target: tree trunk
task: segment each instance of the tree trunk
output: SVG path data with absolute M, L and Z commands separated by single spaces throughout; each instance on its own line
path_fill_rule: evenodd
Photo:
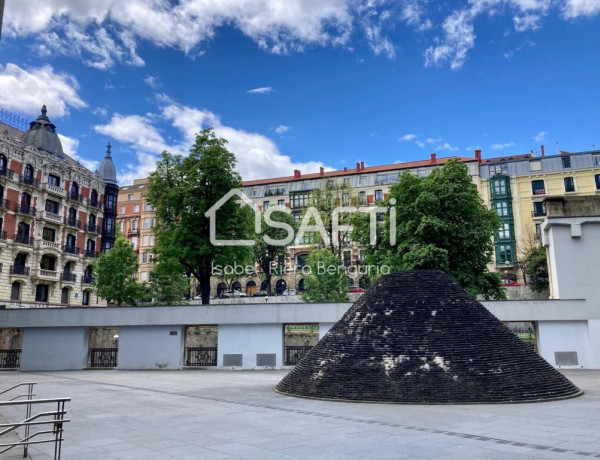
M 204 305 L 210 304 L 210 274 L 202 274 L 198 279 L 200 287 L 202 302 L 203 306 Z

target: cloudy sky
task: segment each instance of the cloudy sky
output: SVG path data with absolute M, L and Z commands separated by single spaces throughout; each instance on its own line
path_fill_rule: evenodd
M 98 164 L 110 139 L 121 185 L 148 174 L 161 150 L 186 154 L 197 130 L 212 126 L 238 157 L 238 168 L 245 179 L 288 175 L 296 168 L 315 173 L 319 167 L 337 168 L 363 161 L 369 165 L 421 159 L 436 151 L 439 156 L 472 154 L 473 148 L 482 148 L 485 157 L 524 153 L 545 144 L 548 150 L 585 151 L 600 143 L 600 0 L 126 0 L 49 0 L 42 2 L 7 0 L 0 53 L 0 106 L 29 120 L 37 116 L 42 103 L 61 134 L 65 150 L 91 169 Z

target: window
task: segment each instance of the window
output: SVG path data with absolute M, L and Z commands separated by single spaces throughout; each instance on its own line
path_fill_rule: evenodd
M 348 178 L 344 178 L 343 181 L 343 185 L 350 185 L 350 179 Z
M 489 167 L 489 172 L 490 176 L 492 176 L 502 174 L 505 172 L 505 166 L 503 165 L 492 165 L 490 166 Z
M 46 241 L 54 242 L 55 240 L 56 230 L 48 227 L 44 227 L 43 230 L 42 235 L 42 239 Z
M 42 284 L 38 284 L 36 287 L 36 293 L 35 300 L 39 302 L 48 302 L 49 286 L 47 285 Z
M 535 230 L 537 238 L 541 238 L 541 224 L 537 223 L 536 225 L 535 223 Z
M 75 182 L 74 181 L 71 185 L 71 191 L 70 189 L 71 198 L 76 199 L 80 198 L 79 197 L 79 187 L 77 183 Z
M 48 177 L 48 184 L 58 187 L 60 187 L 60 177 L 56 175 L 53 174 L 49 174 Z
M 360 179 L 359 184 L 363 186 L 368 184 L 368 176 L 364 175 L 363 175 L 359 177 L 361 178 Z
M 40 262 L 40 268 L 44 270 L 55 271 L 56 269 L 56 258 L 52 257 L 48 255 L 43 255 Z
M 545 205 L 543 202 L 534 202 L 533 204 L 534 208 L 533 213 L 534 217 L 538 217 L 547 215 L 546 214 L 546 210 Z
M 144 252 L 143 254 L 142 252 L 142 263 L 147 263 L 148 253 Z
M 509 223 L 503 223 L 501 227 L 499 228 L 498 233 L 498 238 L 506 240 L 511 238 L 510 225 Z
M 28 179 L 33 179 L 34 175 L 34 170 L 32 165 L 28 164 L 27 164 L 24 170 L 24 177 Z
M 509 215 L 508 202 L 504 201 L 500 201 L 495 203 L 495 208 L 499 216 L 507 216 Z
M 135 251 L 138 247 L 138 240 L 137 236 L 135 236 L 131 238 L 131 243 Z
M 263 204 L 263 210 L 267 210 L 269 207 L 270 202 L 268 201 L 264 201 Z
M 75 235 L 71 234 L 68 234 L 67 233 L 65 246 L 69 248 L 75 248 L 76 244 L 76 239 Z
M 382 190 L 375 190 L 375 193 L 374 198 L 375 202 L 378 202 L 383 200 L 383 195 Z
M 148 202 L 147 201 L 144 205 L 144 210 L 149 212 L 150 211 L 155 211 L 155 207 Z
M 52 200 L 46 200 L 45 209 L 48 212 L 57 215 L 59 214 L 59 203 Z
M 90 214 L 88 218 L 88 227 L 92 228 L 90 229 L 95 229 L 96 225 L 96 215 L 94 214 Z
M 562 162 L 562 167 L 565 168 L 571 168 L 571 157 L 569 156 L 564 156 L 561 158 Z
M 21 285 L 18 281 L 14 281 L 11 286 L 11 295 L 10 299 L 13 300 L 20 300 L 21 286 Z
M 377 175 L 375 183 L 378 185 L 382 185 L 394 183 L 398 182 L 398 173 L 393 173 L 391 174 L 381 174 Z
M 132 194 L 128 194 L 128 201 L 132 201 L 134 199 L 134 195 Z
M 564 180 L 564 184 L 565 192 L 575 192 L 575 187 L 574 178 L 572 177 L 565 177 Z
M 280 195 L 285 194 L 285 187 L 272 187 L 268 189 L 267 190 L 265 194 L 267 196 L 269 196 Z
M 109 195 L 106 195 L 105 208 L 105 210 L 115 211 L 116 209 L 116 205 L 115 196 L 111 194 L 107 194 Z
M 132 229 L 133 231 L 137 231 L 138 229 L 138 222 L 139 221 L 136 220 L 132 221 Z
M 97 206 L 98 202 L 98 194 L 96 190 L 95 189 L 91 191 L 91 199 L 90 197 L 91 205 L 93 206 Z
M 143 271 L 143 272 L 140 273 L 140 282 L 147 282 L 148 280 L 148 272 Z
M 365 191 L 360 191 L 358 195 L 358 204 L 361 205 L 365 205 L 367 204 L 366 193 Z
M 4 154 L 0 154 L 0 171 L 6 171 L 8 168 L 8 162 L 7 158 Z
M 302 217 L 300 211 L 296 211 L 292 213 L 292 214 L 296 221 L 300 221 Z
M 134 207 L 134 213 L 139 213 L 140 209 L 140 208 L 139 204 L 135 204 Z
M 595 177 L 595 181 L 596 189 L 599 190 L 600 190 L 600 174 L 596 174 Z
M 342 205 L 345 206 L 349 205 L 350 203 L 349 194 L 347 193 L 343 193 L 342 196 Z
M 86 290 L 84 290 L 82 294 L 82 305 L 89 305 L 90 303 L 90 292 Z
M 285 201 L 284 199 L 280 199 L 279 201 L 278 199 L 278 206 L 284 208 L 285 206 Z
M 335 186 L 335 181 L 332 179 L 328 179 L 326 185 L 327 188 L 334 188 Z
M 119 224 L 119 229 L 122 234 L 124 231 L 124 221 L 120 221 Z
M 120 214 L 125 214 L 126 211 L 126 207 L 124 206 L 120 206 Z
M 498 262 L 501 263 L 512 262 L 513 260 L 513 255 L 512 246 L 510 245 L 499 245 L 498 248 Z
M 309 192 L 301 192 L 299 193 L 295 193 L 290 195 L 291 205 L 292 208 L 301 208 L 309 206 L 310 194 Z
M 144 218 L 143 221 L 143 228 L 146 229 L 150 228 L 150 219 L 148 218 Z
M 542 169 L 542 165 L 541 160 L 533 160 L 529 162 L 529 167 L 530 171 L 541 171 Z
M 343 253 L 343 262 L 344 266 L 349 267 L 352 263 L 352 251 L 350 250 L 344 250 Z
M 533 181 L 532 182 L 532 193 L 535 195 L 539 195 L 544 194 L 546 193 L 545 188 L 544 180 L 535 180 Z
M 502 179 L 496 179 L 492 181 L 492 190 L 493 196 L 502 196 L 506 195 L 507 190 L 506 189 L 506 182 L 504 178 L 500 178 Z
M 88 239 L 87 241 L 86 248 L 86 252 L 90 254 L 94 253 L 95 251 L 95 241 L 91 239 Z

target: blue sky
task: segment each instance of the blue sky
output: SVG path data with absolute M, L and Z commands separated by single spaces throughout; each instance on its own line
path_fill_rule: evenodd
M 525 153 L 545 143 L 547 153 L 557 150 L 581 151 L 600 146 L 600 0 L 473 0 L 439 2 L 420 0 L 233 0 L 131 1 L 53 0 L 43 6 L 9 0 L 5 13 L 0 56 L 0 106 L 32 120 L 43 102 L 63 138 L 64 148 L 90 168 L 100 162 L 109 139 L 122 185 L 148 174 L 162 149 L 185 154 L 197 130 L 213 125 L 239 159 L 239 170 L 246 179 L 292 174 L 294 168 L 314 173 L 321 165 L 335 169 L 361 161 L 373 165 L 427 158 L 429 154 L 473 156 L 473 148 L 482 148 L 485 157 Z

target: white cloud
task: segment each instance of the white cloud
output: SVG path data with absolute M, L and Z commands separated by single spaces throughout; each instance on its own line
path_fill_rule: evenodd
M 144 78 L 144 82 L 152 89 L 155 90 L 161 87 L 161 85 L 157 78 L 149 75 Z
M 321 166 L 332 169 L 317 161 L 295 162 L 290 157 L 280 153 L 275 143 L 266 136 L 234 128 L 223 124 L 219 116 L 209 111 L 176 103 L 164 95 L 159 95 L 158 99 L 162 106 L 160 116 L 121 115 L 116 113 L 107 124 L 93 127 L 97 132 L 108 135 L 125 144 L 135 151 L 137 163 L 128 164 L 118 173 L 120 183 L 130 183 L 134 178 L 145 177 L 154 168 L 160 152 L 167 149 L 173 153 L 186 154 L 193 142 L 197 132 L 208 127 L 213 127 L 217 136 L 224 138 L 228 141 L 227 148 L 235 153 L 238 161 L 237 169 L 245 180 L 252 179 L 291 175 L 294 169 L 299 169 L 305 172 L 317 172 Z M 179 131 L 181 137 L 174 143 L 168 143 L 154 123 L 164 120 Z
M 451 145 L 447 142 L 444 142 L 444 143 L 437 146 L 435 150 L 438 151 L 458 151 L 460 147 L 456 147 Z
M 89 160 L 81 157 L 77 154 L 77 150 L 79 145 L 79 140 L 77 139 L 66 136 L 67 135 L 57 134 L 60 140 L 63 148 L 64 153 L 72 158 L 77 161 L 86 168 L 93 172 L 98 169 L 100 162 L 93 160 Z
M 454 12 L 444 20 L 442 27 L 444 32 L 444 37 L 438 44 L 427 49 L 425 53 L 425 66 L 438 66 L 449 61 L 451 70 L 456 70 L 461 68 L 466 60 L 468 51 L 474 47 L 476 37 L 473 24 L 474 15 L 471 10 L 460 10 Z
M 547 136 L 548 132 L 544 131 L 540 131 L 537 135 L 533 136 L 533 140 L 540 142 L 544 141 L 546 136 Z
M 407 141 L 411 141 L 415 140 L 418 136 L 419 135 L 411 134 L 405 134 L 405 135 L 399 138 L 398 141 L 400 142 Z
M 282 134 L 290 130 L 290 127 L 286 125 L 279 125 L 279 126 L 275 128 L 275 132 L 279 134 Z
M 582 16 L 592 16 L 600 13 L 600 0 L 566 0 L 563 9 L 563 14 L 565 18 L 572 19 Z
M 272 87 L 268 86 L 266 87 L 260 87 L 248 90 L 246 91 L 250 94 L 268 94 L 274 91 Z
M 519 32 L 523 32 L 529 30 L 537 30 L 541 27 L 540 23 L 542 19 L 542 16 L 538 14 L 526 14 L 522 15 L 518 15 L 513 17 L 513 21 L 515 30 Z
M 516 145 L 515 143 L 511 141 L 512 142 L 500 143 L 492 144 L 491 147 L 491 149 L 496 150 L 502 150 L 508 148 L 513 147 Z
M 108 115 L 108 112 L 106 108 L 102 107 L 98 107 L 92 111 L 93 116 L 94 115 L 101 116 L 103 117 Z
M 59 118 L 68 113 L 70 108 L 79 109 L 87 105 L 81 98 L 78 93 L 79 86 L 77 80 L 69 74 L 55 72 L 51 65 L 46 65 L 42 67 L 28 69 L 22 68 L 15 64 L 8 63 L 4 66 L 0 65 L 0 106 L 10 110 L 18 111 L 29 115 L 38 114 L 42 104 L 47 105 L 49 117 Z
M 414 27 L 419 31 L 425 31 L 431 29 L 433 25 L 430 19 L 425 17 L 427 13 L 426 10 L 427 0 L 404 0 L 401 6 L 400 18 L 406 23 Z

